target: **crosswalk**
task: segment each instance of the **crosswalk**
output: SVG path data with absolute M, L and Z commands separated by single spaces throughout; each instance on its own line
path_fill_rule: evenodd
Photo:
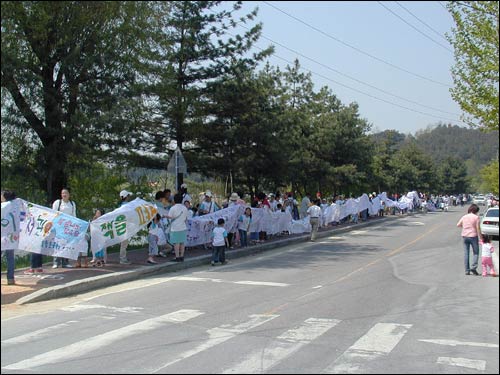
M 160 360 L 153 362 L 145 361 L 141 368 L 141 373 L 163 373 L 175 370 L 175 365 L 191 358 L 196 359 L 202 354 L 229 344 L 240 337 L 260 330 L 272 332 L 274 337 L 266 336 L 265 345 L 238 351 L 238 358 L 232 357 L 227 362 L 221 362 L 217 372 L 227 374 L 239 374 L 272 373 L 276 366 L 281 366 L 294 358 L 301 350 L 322 340 L 324 346 L 328 350 L 327 340 L 334 340 L 336 327 L 341 327 L 344 322 L 334 317 L 312 317 L 290 324 L 288 319 L 277 314 L 252 314 L 209 328 L 198 319 L 208 316 L 209 312 L 193 309 L 181 309 L 157 316 L 141 320 L 137 317 L 130 321 L 131 312 L 138 314 L 137 309 L 111 309 L 115 311 L 129 314 L 121 327 L 114 326 L 107 331 L 49 350 L 44 350 L 44 340 L 54 339 L 59 329 L 73 326 L 80 321 L 73 319 L 31 332 L 5 337 L 2 328 L 2 371 L 36 371 L 43 366 L 56 366 L 66 364 L 97 352 L 109 352 L 108 348 L 139 335 L 147 335 L 159 330 L 179 328 L 184 331 L 191 330 L 202 331 L 202 338 L 188 346 L 177 346 L 178 350 L 171 350 L 161 356 Z M 378 322 L 361 334 L 353 334 L 351 347 L 347 345 L 338 354 L 332 349 L 327 363 L 323 364 L 321 373 L 368 373 L 372 363 L 388 357 L 413 328 L 413 324 L 393 322 Z M 487 361 L 482 359 L 441 356 L 436 354 L 435 365 L 484 371 L 487 367 Z M 451 340 L 439 340 L 423 339 L 414 341 L 423 345 L 466 345 L 498 350 L 498 345 L 490 343 L 462 342 Z M 38 349 L 38 354 L 19 358 L 24 345 L 35 341 Z M 11 360 L 7 350 L 16 351 L 15 360 Z M 91 310 L 79 309 L 65 309 L 67 313 Z M 114 367 L 112 372 L 121 371 Z M 111 307 L 100 306 L 105 310 Z M 100 372 L 106 367 L 99 367 Z M 99 307 L 91 306 L 94 310 Z

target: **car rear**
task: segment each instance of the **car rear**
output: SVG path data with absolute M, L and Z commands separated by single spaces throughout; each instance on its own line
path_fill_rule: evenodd
M 481 220 L 481 232 L 488 235 L 499 237 L 499 207 L 494 207 L 496 208 L 491 208 L 486 211 Z

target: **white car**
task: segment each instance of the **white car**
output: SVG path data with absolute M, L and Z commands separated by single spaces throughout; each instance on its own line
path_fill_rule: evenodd
M 499 206 L 493 207 L 488 209 L 482 217 L 480 223 L 480 228 L 482 233 L 498 237 L 499 235 Z
M 485 206 L 486 204 L 486 199 L 484 195 L 478 195 L 473 197 L 473 203 L 477 205 L 480 205 Z

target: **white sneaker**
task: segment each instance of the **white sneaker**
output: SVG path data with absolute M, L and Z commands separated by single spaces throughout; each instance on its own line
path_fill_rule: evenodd
M 58 265 L 57 264 L 53 264 L 52 268 L 55 269 L 59 268 L 58 267 Z
M 128 265 L 132 263 L 127 259 L 125 258 L 120 258 L 120 264 L 123 264 Z

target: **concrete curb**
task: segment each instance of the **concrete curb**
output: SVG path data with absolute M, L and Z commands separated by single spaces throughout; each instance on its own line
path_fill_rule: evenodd
M 119 272 L 77 280 L 64 284 L 42 289 L 20 298 L 14 303 L 19 305 L 67 297 L 77 294 L 82 293 L 131 281 L 156 274 L 173 272 L 210 263 L 211 254 L 186 259 L 184 263 L 166 263 L 153 266 L 142 266 L 134 270 Z M 310 235 L 306 234 L 298 237 L 284 239 L 258 245 L 228 252 L 228 256 L 233 259 L 247 256 L 289 245 L 309 241 Z M 411 215 L 411 213 L 405 215 L 389 216 L 340 228 L 334 228 L 318 233 L 317 238 L 322 238 L 351 231 L 351 230 L 370 226 L 384 222 L 388 220 L 393 220 Z

